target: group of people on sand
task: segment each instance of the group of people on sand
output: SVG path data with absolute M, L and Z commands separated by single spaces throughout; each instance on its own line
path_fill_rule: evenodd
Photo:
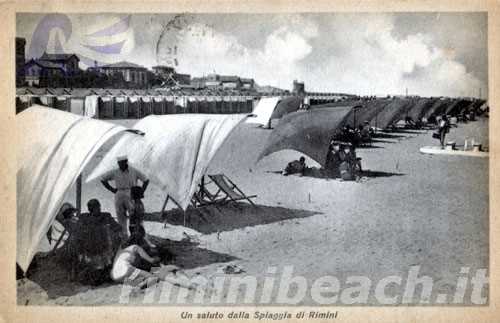
M 366 121 L 362 124 L 360 124 L 356 127 L 352 127 L 348 124 L 343 127 L 338 131 L 335 134 L 332 139 L 343 142 L 349 143 L 355 147 L 359 146 L 364 143 L 370 142 L 373 135 L 374 134 L 373 129 L 370 125 L 368 121 Z
M 361 158 L 356 157 L 355 147 L 351 143 L 345 142 L 340 142 L 335 140 L 331 140 L 328 149 L 325 161 L 325 170 L 329 178 L 340 178 L 344 180 L 356 180 L 361 174 L 362 170 L 361 163 Z
M 165 255 L 148 239 L 144 226 L 144 205 L 142 200 L 149 181 L 143 173 L 128 165 L 127 156 L 120 156 L 118 160 L 118 168 L 106 173 L 101 179 L 102 184 L 114 195 L 117 221 L 112 217 L 110 213 L 102 212 L 99 200 L 93 198 L 87 202 L 88 213 L 77 214 L 77 210 L 68 203 L 64 204 L 56 218 L 70 234 L 65 244 L 65 259 L 70 266 L 71 273 L 70 278 L 75 279 L 77 275 L 80 281 L 93 285 L 98 285 L 111 279 L 115 282 L 128 284 L 140 288 L 145 287 L 162 279 L 156 274 L 150 272 L 153 266 L 160 267 L 160 254 Z M 48 235 L 50 243 L 52 232 L 50 228 Z M 109 182 L 115 182 L 113 187 Z M 138 186 L 139 180 L 143 185 Z
M 339 178 L 343 180 L 357 180 L 362 174 L 361 159 L 357 157 L 354 146 L 350 143 L 337 141 L 332 139 L 329 144 L 325 162 L 325 168 L 322 170 L 324 175 L 329 178 Z M 285 169 L 282 173 L 285 176 L 296 174 L 300 176 L 306 175 L 314 169 L 309 167 L 305 163 L 305 157 L 301 156 L 299 160 L 295 160 L 288 163 Z

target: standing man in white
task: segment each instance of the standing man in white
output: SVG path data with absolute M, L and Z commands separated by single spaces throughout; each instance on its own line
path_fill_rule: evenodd
M 138 180 L 142 181 L 142 188 L 144 193 L 149 183 L 149 179 L 140 171 L 128 165 L 128 160 L 127 156 L 119 156 L 117 160 L 119 168 L 110 171 L 103 175 L 100 182 L 111 192 L 115 194 L 115 206 L 117 218 L 122 230 L 123 239 L 127 239 L 129 235 L 128 232 L 128 223 L 127 218 L 130 214 L 131 208 L 131 188 L 134 186 L 138 186 Z M 109 183 L 109 181 L 114 181 L 116 187 L 112 187 Z

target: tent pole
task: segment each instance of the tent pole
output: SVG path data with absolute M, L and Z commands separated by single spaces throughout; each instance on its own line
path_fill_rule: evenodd
M 163 204 L 162 208 L 160 212 L 160 216 L 162 219 L 163 222 L 163 214 L 168 202 L 170 198 L 170 197 L 168 194 Z M 166 220 L 164 220 L 164 229 L 166 226 Z
M 165 209 L 170 198 L 170 197 L 168 194 L 165 200 L 161 209 L 160 214 L 162 216 Z
M 81 207 L 82 189 L 82 176 L 83 175 L 79 174 L 76 181 L 76 203 L 77 215 L 79 216 L 81 213 Z

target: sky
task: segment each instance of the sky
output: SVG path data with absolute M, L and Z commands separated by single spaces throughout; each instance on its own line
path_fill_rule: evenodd
M 284 14 L 153 14 L 40 14 L 18 13 L 16 35 L 27 39 L 26 58 L 39 57 L 44 51 L 74 53 L 82 58 L 81 67 L 92 66 L 96 60 L 99 65 L 126 60 L 149 68 L 156 65 L 174 65 L 178 72 L 201 76 L 213 73 L 253 78 L 259 84 L 291 89 L 293 80 L 305 82 L 306 91 L 321 92 L 339 92 L 366 95 L 404 94 L 407 88 L 409 94 L 425 96 L 487 96 L 488 63 L 487 48 L 487 13 L 436 13 L 318 13 Z

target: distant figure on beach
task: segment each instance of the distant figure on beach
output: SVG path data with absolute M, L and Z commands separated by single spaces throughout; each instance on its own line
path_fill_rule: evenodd
M 115 203 L 116 215 L 119 223 L 121 226 L 124 240 L 128 237 L 127 212 L 130 216 L 132 203 L 131 198 L 131 189 L 133 186 L 137 186 L 139 179 L 142 183 L 142 188 L 143 194 L 149 183 L 149 181 L 145 175 L 136 169 L 128 165 L 128 160 L 127 156 L 121 156 L 116 159 L 119 167 L 118 169 L 112 170 L 102 176 L 101 181 L 105 188 L 115 194 Z M 109 181 L 114 181 L 116 187 L 112 187 L 109 183 Z
M 441 147 L 444 148 L 445 146 L 445 139 L 446 135 L 449 131 L 450 125 L 449 121 L 446 115 L 443 115 L 441 119 L 440 121 L 439 119 L 438 130 Z
M 292 174 L 300 174 L 302 177 L 307 167 L 305 163 L 305 157 L 301 156 L 299 160 L 295 160 L 289 163 L 288 164 L 285 169 L 283 173 L 284 177 Z

